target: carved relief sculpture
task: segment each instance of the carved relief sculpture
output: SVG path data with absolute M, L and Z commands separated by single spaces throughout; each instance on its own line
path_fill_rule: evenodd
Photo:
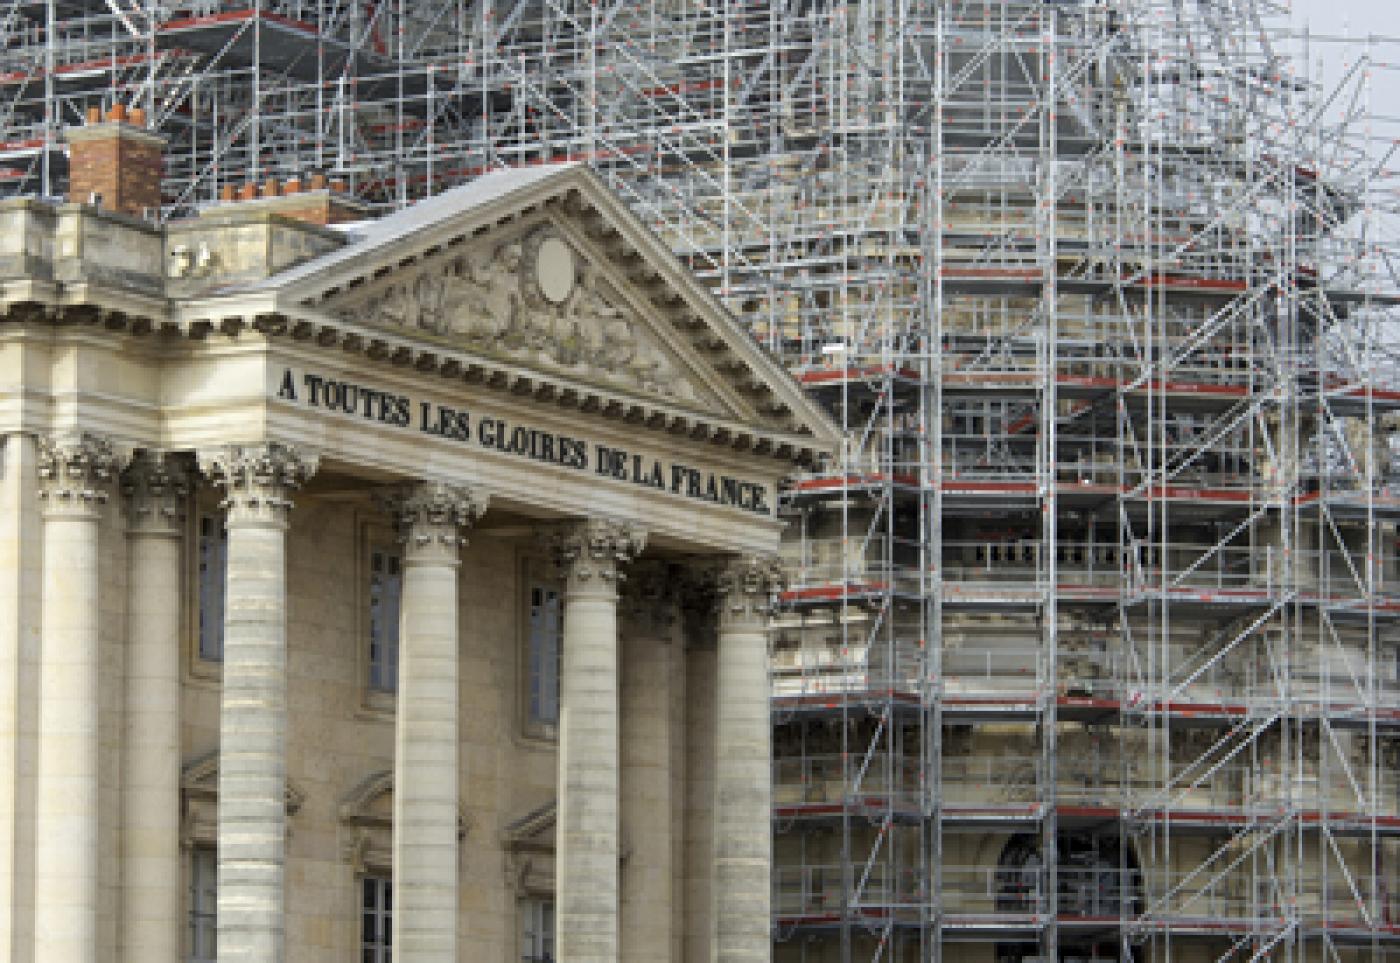
M 692 401 L 697 393 L 680 375 L 666 350 L 646 335 L 644 327 L 620 306 L 621 298 L 596 271 L 582 266 L 565 240 L 548 231 L 539 231 L 522 241 L 511 241 L 492 250 L 465 253 L 434 270 L 393 282 L 364 299 L 338 310 L 348 320 L 413 329 L 459 340 L 481 352 L 614 383 L 621 387 Z

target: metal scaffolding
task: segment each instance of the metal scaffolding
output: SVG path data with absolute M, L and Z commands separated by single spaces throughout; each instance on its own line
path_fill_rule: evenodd
M 845 449 L 822 471 L 794 479 L 784 499 L 792 580 L 773 638 L 775 958 L 780 960 L 1358 960 L 1400 955 L 1400 784 L 1400 476 L 1390 438 L 1400 424 L 1400 373 L 1394 353 L 1393 146 L 1367 96 L 1374 76 L 1395 71 L 1388 40 L 1369 38 L 1340 82 L 1325 90 L 1307 77 L 1316 39 L 1290 35 L 1273 0 L 394 0 L 320 3 L 204 0 L 170 8 L 121 0 L 9 0 L 0 23 L 0 181 L 13 193 L 62 194 L 67 177 L 61 132 L 93 107 L 138 106 L 168 141 L 161 218 L 188 216 L 250 182 L 326 173 L 375 211 L 392 210 L 491 168 L 580 158 L 593 165 L 846 427 Z

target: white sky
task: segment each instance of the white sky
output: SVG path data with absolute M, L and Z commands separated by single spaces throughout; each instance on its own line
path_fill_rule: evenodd
M 1369 33 L 1400 38 L 1400 4 L 1392 0 L 1292 0 L 1294 21 L 1316 31 L 1363 36 Z
M 1283 0 L 1291 5 L 1294 26 L 1328 38 L 1311 43 L 1308 74 L 1312 80 L 1321 80 L 1328 89 L 1336 85 L 1359 56 L 1369 56 L 1373 67 L 1365 81 L 1368 91 L 1368 111 L 1372 116 L 1367 133 L 1370 156 L 1384 163 L 1372 184 L 1382 211 L 1377 224 L 1380 241 L 1394 256 L 1400 236 L 1400 161 L 1393 145 L 1400 143 L 1400 0 Z M 1386 340 L 1400 340 L 1400 333 Z
M 1299 31 L 1305 28 L 1314 36 L 1307 59 L 1308 75 L 1330 87 L 1337 83 L 1360 55 L 1369 54 L 1374 65 L 1369 77 L 1370 112 L 1382 119 L 1378 126 L 1400 128 L 1400 0 L 1282 0 L 1292 7 L 1292 22 Z M 1384 133 L 1377 129 L 1376 134 L 1383 137 Z

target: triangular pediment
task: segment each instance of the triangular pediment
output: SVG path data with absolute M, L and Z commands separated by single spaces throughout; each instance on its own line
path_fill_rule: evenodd
M 295 317 L 312 315 L 461 354 L 488 369 L 534 372 L 562 385 L 690 412 L 731 426 L 804 439 L 815 449 L 831 449 L 838 432 L 783 369 L 744 332 L 724 308 L 594 174 L 579 164 L 492 173 L 378 221 L 355 227 L 347 245 L 241 291 L 272 297 L 276 311 Z

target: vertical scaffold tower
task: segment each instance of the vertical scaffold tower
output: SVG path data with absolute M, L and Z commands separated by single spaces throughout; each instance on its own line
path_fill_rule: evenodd
M 783 499 L 792 580 L 773 634 L 774 958 L 783 961 L 1065 960 L 1354 961 L 1400 956 L 1400 605 L 1398 466 L 1391 438 L 1400 424 L 1392 150 L 1367 99 L 1372 80 L 1395 71 L 1392 44 L 1370 37 L 1334 89 L 1311 84 L 1280 0 L 213 0 L 5 0 L 0 12 L 0 184 L 9 195 L 67 193 L 64 129 L 117 106 L 166 138 L 162 201 L 149 218 L 181 218 L 258 193 L 257 185 L 316 175 L 372 212 L 388 212 L 493 168 L 580 159 L 593 165 L 846 428 L 844 449 L 820 471 L 793 479 Z

